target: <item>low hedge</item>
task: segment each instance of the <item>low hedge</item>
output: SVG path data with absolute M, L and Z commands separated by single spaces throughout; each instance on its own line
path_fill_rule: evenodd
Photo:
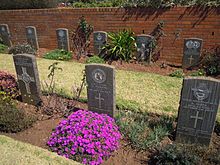
M 0 10 L 4 10 L 19 9 L 33 9 L 48 8 L 52 8 L 57 7 L 58 1 L 59 0 L 1 0 Z

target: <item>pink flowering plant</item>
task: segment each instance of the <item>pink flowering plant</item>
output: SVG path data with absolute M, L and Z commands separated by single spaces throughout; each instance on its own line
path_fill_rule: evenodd
M 112 152 L 116 150 L 119 146 L 119 142 L 121 135 L 117 126 L 115 123 L 114 119 L 105 114 L 100 114 L 89 111 L 83 110 L 79 110 L 69 116 L 66 120 L 62 120 L 59 124 L 55 129 L 47 143 L 51 150 L 67 158 L 75 160 L 84 164 L 94 165 L 98 165 L 102 163 L 106 159 L 110 156 Z

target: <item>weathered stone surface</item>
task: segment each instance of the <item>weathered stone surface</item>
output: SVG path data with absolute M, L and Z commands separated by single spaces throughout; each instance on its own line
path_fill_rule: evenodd
M 10 33 L 9 28 L 7 24 L 0 24 L 0 36 L 2 39 L 4 44 L 8 46 L 9 47 L 13 46 L 12 45 L 10 38 Z
M 100 55 L 102 48 L 107 42 L 107 33 L 103 31 L 96 31 L 93 33 L 94 41 L 94 54 L 96 55 Z
M 182 62 L 182 66 L 183 68 L 187 68 L 194 65 L 194 64 L 198 63 L 198 60 L 199 62 L 202 46 L 203 39 L 202 41 L 202 39 L 194 38 L 188 38 L 190 39 L 185 39 L 184 42 L 183 58 Z
M 70 51 L 69 40 L 69 38 L 68 29 L 62 28 L 60 28 L 56 30 L 58 45 L 58 49 L 62 49 L 68 51 Z
M 34 55 L 26 54 L 16 54 L 18 55 L 13 55 L 14 63 L 17 75 L 18 82 L 20 91 L 22 96 L 22 101 L 26 103 L 31 104 L 36 106 L 40 104 L 41 102 L 41 97 L 40 99 L 41 94 L 39 77 L 38 72 L 36 60 L 36 58 Z
M 87 88 L 88 104 L 88 109 L 95 112 L 107 114 L 112 117 L 114 116 L 114 112 L 116 107 L 115 98 L 115 72 L 114 67 L 109 66 L 107 65 L 90 64 L 86 65 L 86 78 L 88 86 Z
M 176 142 L 189 143 L 197 143 L 203 145 L 209 145 L 214 127 L 217 113 L 220 101 L 220 81 L 215 79 L 207 78 L 185 78 L 183 82 L 183 86 L 181 94 L 181 98 L 179 110 L 178 119 L 176 138 Z
M 140 62 L 145 62 L 149 63 L 151 62 L 152 54 L 152 45 L 154 38 L 153 36 L 144 34 L 140 34 L 142 35 L 138 35 L 136 40 L 137 48 L 137 60 Z
M 28 44 L 32 46 L 31 47 L 35 49 L 36 50 L 40 49 L 39 48 L 37 35 L 36 28 L 33 26 L 29 26 L 27 27 L 26 28 L 26 35 Z

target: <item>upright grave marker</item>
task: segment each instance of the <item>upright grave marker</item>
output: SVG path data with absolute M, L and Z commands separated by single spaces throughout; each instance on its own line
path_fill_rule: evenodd
M 183 86 L 181 94 L 181 98 L 179 110 L 178 119 L 176 138 L 176 142 L 189 143 L 197 143 L 203 145 L 209 145 L 214 127 L 217 113 L 220 101 L 220 81 L 215 79 L 207 78 L 185 78 L 183 82 Z
M 137 46 L 137 60 L 140 62 L 144 62 L 144 61 L 148 63 L 152 62 L 151 61 L 152 55 L 152 46 L 154 37 L 150 35 L 140 34 L 142 35 L 138 35 L 136 40 Z
M 37 35 L 36 28 L 33 26 L 29 26 L 27 27 L 26 28 L 26 35 L 28 44 L 32 46 L 31 47 L 35 49 L 36 50 L 40 49 L 39 48 Z
M 10 34 L 8 25 L 6 24 L 0 24 L 0 36 L 2 39 L 4 44 L 8 46 L 9 47 L 13 46 L 12 45 L 10 38 Z
M 70 50 L 69 42 L 69 38 L 68 29 L 62 28 L 60 28 L 56 30 L 58 45 L 58 49 L 62 49 L 68 51 Z
M 19 88 L 21 92 L 22 97 L 22 101 L 36 106 L 40 104 L 41 102 L 40 96 L 41 94 L 40 88 L 40 84 L 37 67 L 36 58 L 35 56 L 28 54 L 16 54 L 18 55 L 13 55 L 14 63 L 17 75 L 18 80 Z
M 187 68 L 195 64 L 199 61 L 201 52 L 202 44 L 203 40 L 202 39 L 194 38 L 188 38 L 190 39 L 185 39 L 184 42 L 183 58 L 182 62 L 182 66 L 183 68 Z
M 102 48 L 107 42 L 107 33 L 103 31 L 96 31 L 93 33 L 94 41 L 94 54 L 96 55 L 100 55 Z
M 109 116 L 114 117 L 114 112 L 116 107 L 115 98 L 115 68 L 107 65 L 89 64 L 87 65 L 86 66 L 86 78 L 88 86 L 87 88 L 88 104 L 88 109 L 95 112 L 108 114 Z

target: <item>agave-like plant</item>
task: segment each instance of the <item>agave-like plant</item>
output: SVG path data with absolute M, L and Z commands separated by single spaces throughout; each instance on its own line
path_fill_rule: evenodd
M 109 32 L 108 34 L 109 42 L 103 47 L 103 51 L 105 51 L 105 53 L 103 56 L 104 59 L 109 61 L 118 60 L 124 61 L 128 62 L 132 57 L 135 46 L 135 41 L 134 34 L 135 33 L 130 30 L 122 30 L 118 32 Z

